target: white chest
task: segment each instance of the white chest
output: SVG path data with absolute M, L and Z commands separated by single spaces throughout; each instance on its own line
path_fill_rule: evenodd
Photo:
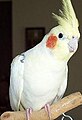
M 33 62 L 27 65 L 28 66 L 26 70 L 25 68 L 24 80 L 24 84 L 25 88 L 29 89 L 30 92 L 37 95 L 40 94 L 38 95 L 43 95 L 49 92 L 49 91 L 56 90 L 54 91 L 58 90 L 62 83 L 62 80 L 63 82 L 66 78 L 67 80 L 67 75 L 66 66 L 62 65 L 63 66 L 60 66 L 56 64 L 55 63 L 55 62 L 48 61 L 48 60 L 41 59 L 38 61 L 37 59 L 35 63 L 35 59 L 33 64 Z
M 64 64 L 56 64 L 58 63 L 48 57 L 45 56 L 45 57 L 40 56 L 36 57 L 34 55 L 34 59 L 33 57 L 33 55 L 30 61 L 30 59 L 26 59 L 24 69 L 25 67 L 24 72 L 24 82 L 23 89 L 22 100 L 25 105 L 26 106 L 33 107 L 33 109 L 38 109 L 45 105 L 48 102 L 53 100 L 54 98 L 58 93 L 59 89 L 61 86 L 63 82 L 63 81 L 67 83 L 67 65 L 63 63 Z

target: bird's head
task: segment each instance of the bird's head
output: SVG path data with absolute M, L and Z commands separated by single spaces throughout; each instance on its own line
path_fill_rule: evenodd
M 75 53 L 78 47 L 78 43 L 80 35 L 78 28 L 79 24 L 78 25 L 78 21 L 77 19 L 72 5 L 70 0 L 62 0 L 62 9 L 63 7 L 62 12 L 60 9 L 59 12 L 60 10 L 60 15 L 57 15 L 53 13 L 53 17 L 57 20 L 58 24 L 58 26 L 53 28 L 46 36 L 47 36 L 46 45 L 47 48 L 54 54 L 57 59 L 64 60 L 68 61 L 71 56 Z

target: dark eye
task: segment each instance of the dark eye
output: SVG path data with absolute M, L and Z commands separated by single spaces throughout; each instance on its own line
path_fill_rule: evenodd
M 73 39 L 76 37 L 72 36 Z
M 61 38 L 63 37 L 63 34 L 61 33 L 59 33 L 58 37 Z

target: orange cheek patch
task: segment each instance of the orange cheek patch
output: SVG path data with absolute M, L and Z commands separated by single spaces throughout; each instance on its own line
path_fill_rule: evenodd
M 54 48 L 57 42 L 57 37 L 52 35 L 50 37 L 49 35 L 48 41 L 47 39 L 46 46 L 49 48 Z

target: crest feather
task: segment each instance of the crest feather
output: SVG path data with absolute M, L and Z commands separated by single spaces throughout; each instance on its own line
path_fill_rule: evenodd
M 62 10 L 59 10 L 59 15 L 57 15 L 53 13 L 52 13 L 54 18 L 57 20 L 58 24 L 63 26 L 68 24 L 72 26 L 74 29 L 75 27 L 78 28 L 79 24 L 78 23 L 78 19 L 77 21 L 76 15 L 73 8 L 71 1 L 72 0 L 62 0 Z

